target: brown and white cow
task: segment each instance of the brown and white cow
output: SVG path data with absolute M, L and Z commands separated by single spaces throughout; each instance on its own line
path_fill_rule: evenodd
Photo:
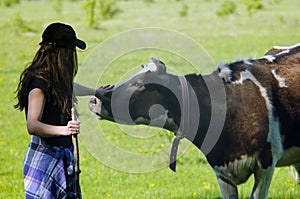
M 131 125 L 142 124 L 162 127 L 175 133 L 176 137 L 183 137 L 188 139 L 203 152 L 216 175 L 222 194 L 223 198 L 238 198 L 237 185 L 245 182 L 253 173 L 255 180 L 251 197 L 257 199 L 267 198 L 269 188 L 275 167 L 280 166 L 296 165 L 300 164 L 300 44 L 290 47 L 275 47 L 260 59 L 246 59 L 227 64 L 219 64 L 217 70 L 208 75 L 201 75 L 191 74 L 183 76 L 176 76 L 166 72 L 166 66 L 156 57 L 138 73 L 126 81 L 118 84 L 111 93 L 107 93 L 106 97 L 100 100 L 94 97 L 90 99 L 89 104 L 91 110 L 98 118 Z M 207 138 L 214 138 L 213 145 L 208 149 L 203 146 Z M 218 125 L 222 122 L 222 127 L 219 132 L 210 132 L 210 128 Z M 217 99 L 212 96 L 222 96 L 224 91 L 224 99 Z M 219 112 L 220 118 L 212 116 L 214 112 Z M 222 87 L 212 87 L 211 84 L 222 85 Z

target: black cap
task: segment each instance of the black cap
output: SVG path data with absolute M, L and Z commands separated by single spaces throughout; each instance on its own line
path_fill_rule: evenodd
M 52 23 L 45 29 L 42 35 L 42 40 L 41 44 L 50 44 L 63 48 L 68 48 L 77 47 L 81 49 L 86 49 L 86 43 L 76 37 L 76 34 L 73 28 L 69 25 L 68 25 L 61 23 Z

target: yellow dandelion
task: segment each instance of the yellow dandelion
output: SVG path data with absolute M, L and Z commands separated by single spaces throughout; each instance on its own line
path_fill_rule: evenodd
M 109 140 L 111 140 L 112 136 L 110 135 L 108 135 L 107 138 Z
M 111 196 L 112 195 L 108 193 L 107 196 L 107 198 L 110 198 Z
M 117 136 L 114 136 L 114 139 L 115 141 L 119 139 L 118 138 Z
M 127 135 L 123 134 L 122 133 L 121 138 L 125 138 L 126 136 Z
M 98 173 L 99 176 L 102 172 L 100 170 L 99 169 L 97 173 Z
M 192 193 L 193 197 L 194 197 L 198 194 L 195 192 Z
M 156 186 L 155 183 L 151 183 L 150 186 L 152 188 L 154 188 Z
M 204 185 L 203 188 L 207 190 L 210 190 L 212 188 L 208 185 Z
M 1 140 L 0 145 L 5 145 L 5 143 L 6 142 L 2 141 Z
M 0 83 L 4 80 L 2 79 L 4 78 L 0 77 Z
M 82 157 L 82 160 L 83 162 L 87 160 L 85 157 Z
M 9 149 L 10 153 L 13 153 L 14 151 L 15 150 L 11 148 Z

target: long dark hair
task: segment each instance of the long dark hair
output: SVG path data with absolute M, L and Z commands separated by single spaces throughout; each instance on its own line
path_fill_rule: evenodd
M 41 79 L 46 82 L 48 88 L 54 98 L 54 105 L 56 105 L 60 108 L 63 113 L 68 114 L 70 113 L 69 106 L 70 100 L 72 100 L 73 86 L 73 80 L 78 70 L 78 66 L 77 55 L 75 47 L 73 48 L 59 48 L 50 44 L 50 45 L 41 44 L 40 48 L 36 54 L 33 60 L 25 70 L 21 73 L 18 86 L 16 91 L 18 103 L 13 106 L 21 111 L 26 107 L 25 100 L 24 90 L 29 79 L 32 74 L 37 78 Z

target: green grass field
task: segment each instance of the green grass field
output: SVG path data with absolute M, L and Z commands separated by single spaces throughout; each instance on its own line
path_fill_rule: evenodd
M 220 61 L 225 63 L 240 58 L 260 57 L 269 49 L 275 45 L 289 46 L 300 42 L 300 2 L 296 0 L 275 1 L 265 0 L 266 7 L 249 17 L 243 4 L 238 4 L 237 13 L 223 17 L 219 17 L 215 14 L 224 0 L 201 0 L 195 1 L 157 0 L 152 3 L 146 3 L 138 0 L 118 1 L 117 5 L 121 11 L 114 18 L 105 21 L 98 19 L 97 28 L 87 28 L 85 14 L 82 8 L 82 1 L 63 1 L 61 6 L 62 12 L 55 11 L 53 1 L 21 1 L 21 4 L 6 8 L 0 7 L 0 116 L 0 198 L 24 198 L 22 167 L 30 137 L 27 133 L 24 113 L 12 108 L 16 102 L 14 98 L 19 76 L 27 63 L 31 61 L 38 47 L 41 37 L 42 30 L 51 22 L 60 21 L 71 24 L 76 29 L 78 37 L 86 41 L 90 50 L 78 53 L 80 65 L 87 59 L 94 48 L 106 39 L 127 30 L 139 28 L 154 27 L 177 31 L 185 34 L 202 46 L 210 57 L 215 65 Z M 171 136 L 169 132 L 151 128 L 145 135 L 151 138 L 134 137 L 123 133 L 122 128 L 134 131 L 138 128 L 142 131 L 143 127 L 123 127 L 104 121 L 97 121 L 89 114 L 86 107 L 87 97 L 81 97 L 79 105 L 79 110 L 82 116 L 83 126 L 80 138 L 81 170 L 81 185 L 84 198 L 149 199 L 160 198 L 164 199 L 203 198 L 222 198 L 218 187 L 214 173 L 199 150 L 191 145 L 178 161 L 177 172 L 173 173 L 166 165 L 156 171 L 146 172 L 126 172 L 107 166 L 106 162 L 100 161 L 102 156 L 108 155 L 105 160 L 117 161 L 120 157 L 107 151 L 104 145 L 99 144 L 99 149 L 95 148 L 92 142 L 100 139 L 105 139 L 118 148 L 138 153 L 154 153 L 162 150 L 163 161 L 167 162 Z M 185 63 L 172 54 L 161 51 L 148 51 L 144 49 L 130 53 L 115 60 L 100 81 L 82 77 L 86 71 L 80 70 L 78 74 L 78 81 L 92 87 L 110 83 L 115 85 L 121 78 L 124 73 L 139 64 L 147 63 L 149 59 L 154 54 L 163 59 L 167 66 L 172 65 L 180 71 L 190 71 L 179 63 Z M 300 190 L 293 177 L 291 168 L 276 169 L 269 193 L 269 198 L 300 198 Z M 239 187 L 240 198 L 248 198 L 251 192 L 253 181 L 252 176 L 247 182 Z M 94 121 L 96 126 L 100 124 L 105 134 L 101 135 L 90 134 L 89 128 L 95 126 L 84 126 L 84 124 L 90 124 L 89 120 Z M 188 6 L 187 16 L 180 16 L 179 12 L 183 10 L 184 4 Z M 132 161 L 132 165 L 136 166 L 140 163 L 130 159 L 122 165 Z M 204 71 L 213 71 L 214 67 L 206 68 L 202 66 Z M 100 54 L 98 59 L 104 59 Z M 98 69 L 105 66 L 98 65 Z

